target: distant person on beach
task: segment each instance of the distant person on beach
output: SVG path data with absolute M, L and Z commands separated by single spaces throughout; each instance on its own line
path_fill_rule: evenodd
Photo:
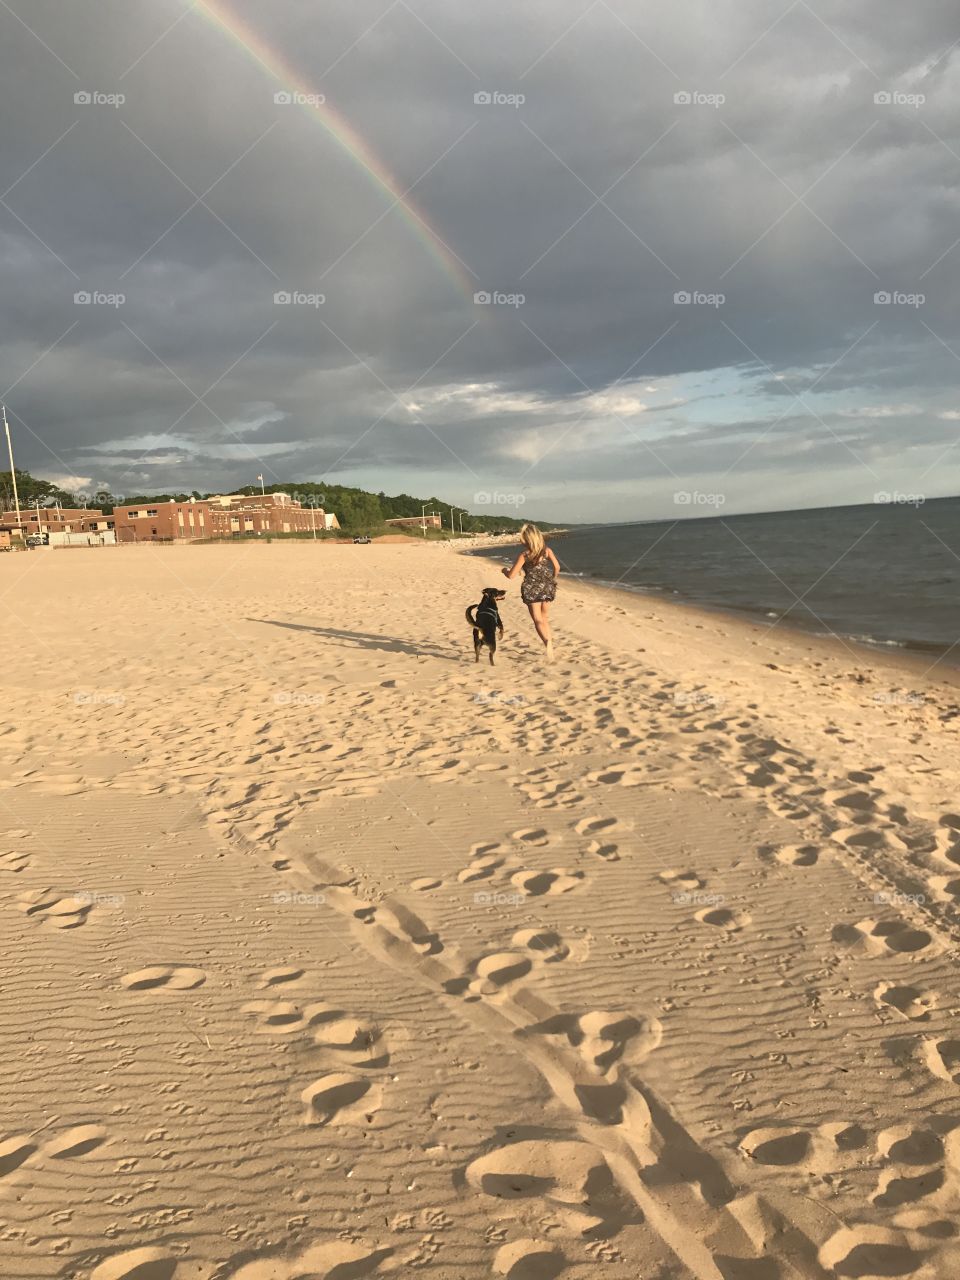
M 508 579 L 514 579 L 522 569 L 524 576 L 524 581 L 521 588 L 521 598 L 527 606 L 537 632 L 545 647 L 548 659 L 553 657 L 552 633 L 548 617 L 548 606 L 556 597 L 556 580 L 560 572 L 560 565 L 551 549 L 546 547 L 543 536 L 535 524 L 527 523 L 521 527 L 520 538 L 523 549 L 510 569 L 502 569 Z

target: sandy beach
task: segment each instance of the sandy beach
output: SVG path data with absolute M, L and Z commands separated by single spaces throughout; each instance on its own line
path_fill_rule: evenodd
M 957 671 L 562 578 L 554 613 L 557 659 L 548 667 L 512 582 L 496 668 L 475 663 L 464 613 L 497 567 L 415 539 L 402 546 L 283 544 L 45 550 L 0 558 L 6 648 L 2 778 L 0 1032 L 0 1277 L 14 1280 L 352 1280 L 366 1276 L 531 1280 L 773 1280 L 960 1276 L 960 917 L 960 803 L 956 793 L 960 699 Z

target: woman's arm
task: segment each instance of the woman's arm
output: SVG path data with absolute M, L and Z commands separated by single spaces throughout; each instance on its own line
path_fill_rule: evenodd
M 555 576 L 557 577 L 560 575 L 561 569 L 560 565 L 552 550 L 548 548 L 546 554 L 553 566 Z
M 509 579 L 513 579 L 519 574 L 525 558 L 525 553 L 521 552 L 518 556 L 513 565 L 509 570 L 505 568 L 502 571 L 505 577 Z

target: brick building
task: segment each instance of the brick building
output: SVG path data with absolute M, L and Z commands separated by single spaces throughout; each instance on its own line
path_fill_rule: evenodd
M 104 533 L 114 528 L 114 517 L 103 513 L 97 509 L 53 507 L 33 507 L 21 506 L 21 526 L 24 537 L 40 534 L 89 533 Z M 17 537 L 18 524 L 15 510 L 0 512 L 0 530 L 8 531 L 12 536 Z
M 384 523 L 391 526 L 410 527 L 442 528 L 442 516 L 434 514 L 428 514 L 422 517 L 408 517 L 387 519 Z
M 310 533 L 340 528 L 336 516 L 319 508 L 305 508 L 288 494 L 275 493 L 264 495 L 214 495 L 204 500 L 169 501 L 116 507 L 113 514 L 118 542 L 178 541 L 285 533 Z

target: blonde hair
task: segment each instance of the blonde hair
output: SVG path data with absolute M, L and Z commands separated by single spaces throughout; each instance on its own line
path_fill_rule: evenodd
M 544 537 L 535 524 L 525 522 L 520 531 L 520 540 L 525 549 L 528 560 L 533 563 L 537 563 L 543 558 L 546 549 Z

